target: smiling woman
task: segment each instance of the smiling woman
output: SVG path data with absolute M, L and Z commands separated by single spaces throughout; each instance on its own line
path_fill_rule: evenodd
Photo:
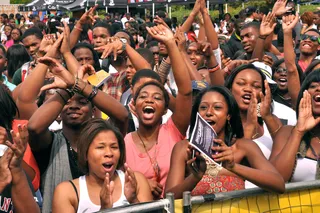
M 256 144 L 250 140 L 244 139 L 243 129 L 241 124 L 240 111 L 236 101 L 229 90 L 224 87 L 211 87 L 200 92 L 196 98 L 192 110 L 190 132 L 192 132 L 194 127 L 197 113 L 210 124 L 217 134 L 217 139 L 213 140 L 220 146 L 213 146 L 212 150 L 216 153 L 211 156 L 212 159 L 208 159 L 196 152 L 195 156 L 191 157 L 191 153 L 192 149 L 187 140 L 184 140 L 176 144 L 172 152 L 170 170 L 166 186 L 166 192 L 174 192 L 176 200 L 181 198 L 184 191 L 192 191 L 192 195 L 200 195 L 244 189 L 244 180 L 248 180 L 265 189 L 271 191 L 283 192 L 284 188 L 284 182 L 280 175 L 272 165 L 265 158 Z M 223 168 L 219 165 L 216 163 L 222 163 Z
M 53 212 L 95 212 L 103 209 L 126 205 L 133 203 L 144 202 L 152 200 L 151 192 L 147 181 L 142 174 L 133 171 L 124 163 L 125 159 L 125 147 L 123 138 L 119 130 L 114 127 L 110 124 L 101 119 L 91 119 L 85 124 L 81 135 L 79 139 L 78 148 L 79 164 L 80 168 L 86 175 L 82 176 L 77 179 L 59 184 L 55 191 L 53 201 Z

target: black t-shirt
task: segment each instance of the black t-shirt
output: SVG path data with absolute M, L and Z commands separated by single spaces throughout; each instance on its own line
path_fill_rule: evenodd
M 12 202 L 12 193 L 11 195 L 12 184 L 8 184 L 10 185 L 7 185 L 0 195 L 0 213 L 11 213 L 15 212 L 13 210 L 14 208 Z M 31 181 L 28 179 L 29 186 L 32 192 L 32 194 L 36 202 L 38 203 L 38 200 L 33 189 L 33 187 Z

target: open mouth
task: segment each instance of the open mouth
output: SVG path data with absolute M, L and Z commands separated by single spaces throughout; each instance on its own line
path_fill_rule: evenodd
M 280 78 L 278 81 L 281 86 L 283 86 L 287 84 L 287 79 L 285 78 Z
M 251 94 L 246 94 L 242 96 L 243 101 L 245 104 L 249 104 L 251 100 Z
M 154 108 L 150 106 L 147 106 L 143 108 L 143 112 L 144 118 L 148 120 L 153 118 L 155 111 L 155 109 Z
M 113 168 L 113 163 L 111 162 L 107 163 L 104 163 L 102 164 L 106 172 L 110 172 Z
M 313 96 L 315 97 L 313 98 L 316 103 L 320 103 L 320 95 L 315 95 L 317 96 Z
M 212 126 L 215 125 L 216 122 L 211 120 L 206 120 L 206 122 Z

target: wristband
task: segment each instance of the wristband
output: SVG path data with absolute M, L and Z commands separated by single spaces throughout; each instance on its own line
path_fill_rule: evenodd
M 64 102 L 64 104 L 67 104 L 67 101 L 62 95 L 59 91 L 56 91 L 56 92 L 61 98 Z
M 74 27 L 74 28 L 80 31 L 83 31 L 83 29 L 79 27 L 75 26 Z
M 208 70 L 209 73 L 213 73 L 219 70 L 220 70 L 220 68 L 219 64 L 213 68 L 209 69 Z
M 87 100 L 91 102 L 93 98 L 97 95 L 98 91 L 98 88 L 94 86 L 92 89 L 92 91 L 88 97 Z

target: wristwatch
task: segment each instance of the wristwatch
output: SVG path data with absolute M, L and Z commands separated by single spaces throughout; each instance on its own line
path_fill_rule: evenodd
M 122 42 L 122 51 L 125 51 L 126 50 L 127 40 L 123 38 L 118 39 Z

